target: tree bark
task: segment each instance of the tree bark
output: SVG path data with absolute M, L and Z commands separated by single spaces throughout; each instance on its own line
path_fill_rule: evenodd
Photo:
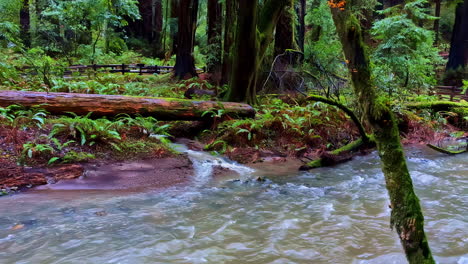
M 447 77 L 446 84 L 458 86 L 462 86 L 462 81 L 464 77 L 467 63 L 468 65 L 468 0 L 466 0 L 462 3 L 459 3 L 456 8 L 456 14 L 454 26 L 452 34 L 451 45 L 448 63 L 447 66 Z
M 154 2 L 152 10 L 152 42 L 151 44 L 153 48 L 153 56 L 156 57 L 160 58 L 164 58 L 164 47 L 162 43 L 163 31 L 163 15 L 162 0 L 154 0 Z
M 238 1 L 234 0 L 225 0 L 225 10 L 224 33 L 224 37 L 223 56 L 222 73 L 222 77 L 221 84 L 227 84 L 229 81 L 229 77 L 232 69 L 231 67 L 233 62 L 232 58 L 233 58 L 231 53 L 235 39 L 235 31 L 237 23 L 237 16 L 235 15 L 238 11 Z
M 31 24 L 29 0 L 23 0 L 22 2 L 22 6 L 20 12 L 20 23 L 21 27 L 20 36 L 22 40 L 23 44 L 27 48 L 31 46 L 30 28 Z
M 413 185 L 407 166 L 403 149 L 400 140 L 399 131 L 395 117 L 388 106 L 378 98 L 371 77 L 369 58 L 364 43 L 360 23 L 351 11 L 353 1 L 347 0 L 343 9 L 331 7 L 332 15 L 348 64 L 349 71 L 352 78 L 354 91 L 358 96 L 358 102 L 366 119 L 371 126 L 373 131 L 382 166 L 391 203 L 391 226 L 395 228 L 410 264 L 417 263 L 435 263 L 424 231 L 424 219 L 418 198 L 414 192 Z
M 434 0 L 435 4 L 435 17 L 439 18 L 435 20 L 434 21 L 434 27 L 433 29 L 435 33 L 435 42 L 436 46 L 439 42 L 440 28 L 440 24 L 441 6 L 441 0 Z
M 288 4 L 282 11 L 279 19 L 276 25 L 275 38 L 274 55 L 275 57 L 283 53 L 288 49 L 294 49 L 294 35 L 293 10 L 294 0 L 288 0 Z
M 178 39 L 178 18 L 179 14 L 180 0 L 170 0 L 171 5 L 170 6 L 171 11 L 170 16 L 170 34 L 172 41 L 172 43 L 171 54 L 175 54 L 177 53 Z
M 203 112 L 221 109 L 223 109 L 225 114 L 234 117 L 247 117 L 251 118 L 255 116 L 255 111 L 251 106 L 244 104 L 227 102 L 223 103 L 211 101 L 196 101 L 180 99 L 145 97 L 138 97 L 109 95 L 58 93 L 31 92 L 21 91 L 0 91 L 0 107 L 5 107 L 16 104 L 27 107 L 38 106 L 53 114 L 65 114 L 68 112 L 72 112 L 78 115 L 85 115 L 92 112 L 94 116 L 113 116 L 121 114 L 153 116 L 159 120 L 202 120 L 210 117 L 207 115 L 203 116 Z
M 222 4 L 217 0 L 208 0 L 208 47 L 210 51 L 207 62 L 207 69 L 208 73 L 212 74 L 212 80 L 217 84 L 219 84 L 221 77 L 222 63 Z
M 178 25 L 177 50 L 176 59 L 176 63 L 174 69 L 175 76 L 180 79 L 189 78 L 193 77 L 198 76 L 195 67 L 195 63 L 192 54 L 194 46 L 194 40 L 196 25 L 198 9 L 198 0 L 181 0 L 179 8 Z
M 243 102 L 251 102 L 255 100 L 254 86 L 256 79 L 256 63 L 258 63 L 257 56 L 258 47 L 257 36 L 257 0 L 240 0 L 239 3 L 235 44 L 235 49 L 232 54 L 233 60 L 232 70 L 229 83 L 230 88 L 229 89 L 225 99 L 228 101 Z
M 305 24 L 305 18 L 307 10 L 306 9 L 307 4 L 306 0 L 299 0 L 299 5 L 296 12 L 298 17 L 299 22 L 297 28 L 297 41 L 299 49 L 303 52 L 304 52 L 305 38 L 305 33 L 306 29 Z
M 239 5 L 238 20 L 236 34 L 236 41 L 233 53 L 233 62 L 229 85 L 229 89 L 225 99 L 229 101 L 246 102 L 256 105 L 256 85 L 259 68 L 264 58 L 268 45 L 273 41 L 273 33 L 283 8 L 287 5 L 288 1 L 284 0 L 269 0 L 265 1 L 260 11 L 257 20 L 257 13 L 252 11 L 252 9 L 257 9 L 257 1 L 240 0 Z

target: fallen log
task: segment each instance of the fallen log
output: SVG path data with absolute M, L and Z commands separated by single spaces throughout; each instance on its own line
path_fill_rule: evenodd
M 452 151 L 447 149 L 441 148 L 431 144 L 427 144 L 428 147 L 436 151 L 446 154 L 451 155 L 455 155 L 459 154 L 466 153 L 468 152 L 468 145 L 466 150 L 462 150 Z
M 353 157 L 355 153 L 362 149 L 371 148 L 375 147 L 375 142 L 372 134 L 368 139 L 368 143 L 364 143 L 363 139 L 361 138 L 346 145 L 338 149 L 328 152 L 324 153 L 319 159 L 313 160 L 304 165 L 299 168 L 300 171 L 307 171 L 316 168 L 332 166 L 349 160 Z
M 27 107 L 38 106 L 55 115 L 72 112 L 78 115 L 85 115 L 91 112 L 93 116 L 113 116 L 121 114 L 152 116 L 159 120 L 200 120 L 210 118 L 210 114 L 203 114 L 209 111 L 224 110 L 223 114 L 239 118 L 251 118 L 255 116 L 255 110 L 249 105 L 240 103 L 207 101 L 200 101 L 181 99 L 125 96 L 113 95 L 82 94 L 72 93 L 52 93 L 20 91 L 0 91 L 0 107 L 6 107 L 10 105 L 21 105 Z

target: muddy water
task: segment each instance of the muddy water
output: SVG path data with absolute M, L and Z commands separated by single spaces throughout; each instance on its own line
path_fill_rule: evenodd
M 307 174 L 288 169 L 287 163 L 276 167 L 269 166 L 254 172 L 245 168 L 239 170 L 244 179 L 265 175 L 271 180 L 266 182 L 242 182 L 211 178 L 209 163 L 223 163 L 201 155 L 196 165 L 196 175 L 191 186 L 181 186 L 163 190 L 149 190 L 144 193 L 123 193 L 116 191 L 37 191 L 0 199 L 0 263 L 406 263 L 395 233 L 389 229 L 389 216 L 388 201 L 383 178 L 375 155 L 359 157 L 348 163 L 331 169 L 319 169 Z M 423 150 L 410 149 L 408 158 L 417 193 L 420 197 L 426 219 L 426 227 L 433 253 L 439 263 L 468 263 L 468 155 L 449 157 Z

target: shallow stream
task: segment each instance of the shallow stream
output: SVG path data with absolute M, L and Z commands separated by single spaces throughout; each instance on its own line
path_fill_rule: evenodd
M 233 181 L 228 178 L 216 178 L 211 175 L 211 164 L 223 163 L 198 153 L 189 153 L 194 161 L 196 174 L 193 184 L 173 187 L 165 190 L 149 190 L 143 193 L 112 191 L 73 190 L 59 191 L 36 191 L 0 198 L 0 263 L 251 263 L 406 263 L 395 232 L 389 229 L 389 204 L 382 174 L 376 154 L 356 158 L 350 162 L 333 168 L 319 169 L 309 172 L 298 172 L 284 164 L 259 168 L 255 171 L 233 164 L 231 169 L 240 170 L 242 181 Z M 426 220 L 426 228 L 433 253 L 439 263 L 468 264 L 468 155 L 448 156 L 420 149 L 408 149 L 408 160 L 417 193 L 420 197 Z M 267 177 L 267 182 L 258 182 L 254 180 L 258 175 Z

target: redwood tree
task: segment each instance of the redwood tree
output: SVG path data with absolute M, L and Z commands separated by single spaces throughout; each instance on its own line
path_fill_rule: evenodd
M 194 46 L 194 40 L 196 27 L 198 8 L 198 0 L 180 0 L 179 10 L 178 15 L 178 29 L 177 46 L 176 63 L 174 69 L 175 76 L 181 79 L 185 78 L 189 78 L 197 76 L 194 59 L 192 54 Z
M 282 11 L 280 17 L 276 26 L 275 36 L 275 40 L 274 55 L 276 56 L 283 53 L 288 49 L 294 49 L 294 25 L 293 12 L 294 0 L 288 0 L 288 4 Z
M 20 12 L 20 23 L 21 27 L 20 36 L 23 42 L 23 43 L 26 47 L 30 47 L 31 43 L 30 32 L 30 27 L 31 23 L 29 7 L 29 0 L 23 0 L 22 2 L 22 6 Z
M 222 46 L 222 4 L 217 0 L 208 0 L 208 42 L 209 54 L 207 60 L 207 68 L 208 72 L 212 74 L 212 80 L 219 84 L 221 76 Z
M 447 66 L 447 70 L 448 74 L 447 79 L 448 84 L 456 85 L 461 86 L 463 77 L 466 73 L 466 66 L 468 63 L 468 0 L 464 0 L 464 2 L 458 4 L 456 8 L 456 13 L 455 22 L 452 34 L 450 53 L 448 62 Z
M 231 54 L 233 61 L 231 75 L 229 79 L 229 88 L 225 98 L 227 101 L 247 102 L 252 104 L 256 104 L 256 85 L 259 66 L 263 61 L 268 45 L 272 42 L 274 30 L 283 8 L 288 4 L 289 0 L 264 0 L 262 6 L 257 15 L 257 10 L 258 4 L 256 0 L 239 0 L 238 23 L 237 23 L 235 43 Z
M 360 107 L 364 117 L 372 129 L 380 158 L 390 199 L 391 217 L 391 226 L 396 229 L 407 258 L 410 264 L 435 263 L 424 231 L 424 219 L 419 201 L 414 191 L 412 181 L 407 166 L 403 149 L 400 140 L 400 135 L 396 118 L 386 101 L 378 97 L 372 80 L 369 59 L 364 42 L 360 22 L 354 15 L 352 11 L 354 0 L 329 0 L 333 18 L 339 38 L 342 44 L 353 86 Z
M 235 31 L 237 22 L 238 2 L 237 0 L 225 0 L 225 10 L 224 33 L 223 57 L 222 68 L 222 75 L 221 84 L 228 84 L 230 74 L 232 69 L 232 61 L 231 50 L 233 46 L 235 39 Z

